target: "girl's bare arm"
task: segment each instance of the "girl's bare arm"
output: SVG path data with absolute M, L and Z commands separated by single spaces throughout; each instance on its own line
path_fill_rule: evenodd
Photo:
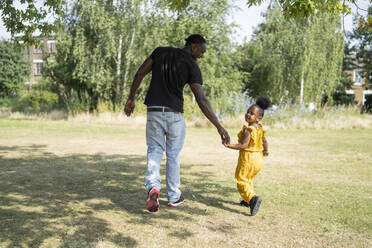
M 231 149 L 240 150 L 242 150 L 248 147 L 250 139 L 250 131 L 247 129 L 246 128 L 242 135 L 242 139 L 240 143 L 236 144 L 226 144 L 225 146 Z

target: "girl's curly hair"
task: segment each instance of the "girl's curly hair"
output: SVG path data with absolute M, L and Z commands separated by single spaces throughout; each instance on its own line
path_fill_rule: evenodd
M 259 113 L 263 118 L 264 114 L 264 110 L 265 110 L 272 106 L 272 105 L 271 101 L 268 98 L 262 96 L 258 97 L 255 104 L 253 104 L 259 108 Z

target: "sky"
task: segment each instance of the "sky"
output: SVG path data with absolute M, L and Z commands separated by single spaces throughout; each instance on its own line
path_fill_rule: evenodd
M 256 26 L 264 21 L 264 17 L 262 15 L 266 10 L 270 1 L 268 0 L 262 2 L 264 3 L 260 6 L 253 6 L 248 8 L 246 4 L 247 0 L 236 0 L 236 5 L 241 9 L 235 12 L 232 18 L 232 20 L 240 26 L 234 38 L 236 42 L 241 43 L 243 42 L 245 38 L 248 40 L 250 39 Z M 344 17 L 344 23 L 346 31 L 352 31 L 353 25 L 352 18 L 353 20 L 353 14 Z M 367 9 L 370 2 L 369 0 L 358 0 L 357 3 L 358 7 L 363 9 Z M 352 5 L 352 13 L 357 13 L 356 7 Z M 361 14 L 366 15 L 366 12 L 359 10 L 358 12 Z
M 270 1 L 268 0 L 262 2 L 264 3 L 260 6 L 253 6 L 248 8 L 246 4 L 247 0 L 234 0 L 235 5 L 240 9 L 235 10 L 230 18 L 229 23 L 233 22 L 239 25 L 239 28 L 235 29 L 236 33 L 232 37 L 233 42 L 240 44 L 242 44 L 246 38 L 247 41 L 250 39 L 253 33 L 254 28 L 260 23 L 264 21 L 262 14 L 266 9 Z M 0 17 L 0 38 L 5 39 L 10 39 L 10 35 L 6 30 Z M 345 28 L 347 31 L 351 31 L 353 26 L 352 21 L 352 15 L 349 15 L 344 18 Z M 370 0 L 360 0 L 356 2 L 360 8 L 367 9 Z M 353 12 L 356 13 L 356 7 L 352 6 Z
M 247 0 L 235 0 L 235 4 L 239 9 L 234 11 L 230 21 L 235 23 L 240 26 L 235 30 L 236 34 L 232 37 L 234 41 L 241 44 L 245 39 L 249 40 L 253 33 L 255 27 L 264 21 L 264 17 L 262 15 L 266 10 L 270 1 L 264 1 L 262 5 L 258 6 L 253 6 L 248 8 L 246 4 Z

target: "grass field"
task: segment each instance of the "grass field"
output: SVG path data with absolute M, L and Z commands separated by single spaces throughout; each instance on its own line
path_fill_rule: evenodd
M 182 190 L 186 200 L 184 206 L 169 209 L 162 190 L 160 211 L 153 214 L 144 210 L 146 195 L 143 183 L 146 159 L 145 131 L 142 126 L 136 127 L 74 123 L 61 121 L 14 120 L 0 117 L 0 247 L 77 247 L 288 247 L 372 247 L 372 129 L 322 130 L 269 130 L 267 136 L 271 155 L 265 160 L 265 166 L 255 180 L 256 192 L 264 198 L 259 213 L 253 217 L 249 216 L 248 209 L 238 205 L 240 200 L 233 177 L 238 153 L 223 147 L 215 130 L 188 128 L 185 145 L 181 155 Z M 228 129 L 235 143 L 238 129 Z

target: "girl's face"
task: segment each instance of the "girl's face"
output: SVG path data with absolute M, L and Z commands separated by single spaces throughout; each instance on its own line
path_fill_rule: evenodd
M 259 113 L 259 109 L 255 106 L 251 106 L 247 111 L 246 115 L 245 116 L 245 120 L 250 124 L 254 123 L 258 123 L 262 118 Z

